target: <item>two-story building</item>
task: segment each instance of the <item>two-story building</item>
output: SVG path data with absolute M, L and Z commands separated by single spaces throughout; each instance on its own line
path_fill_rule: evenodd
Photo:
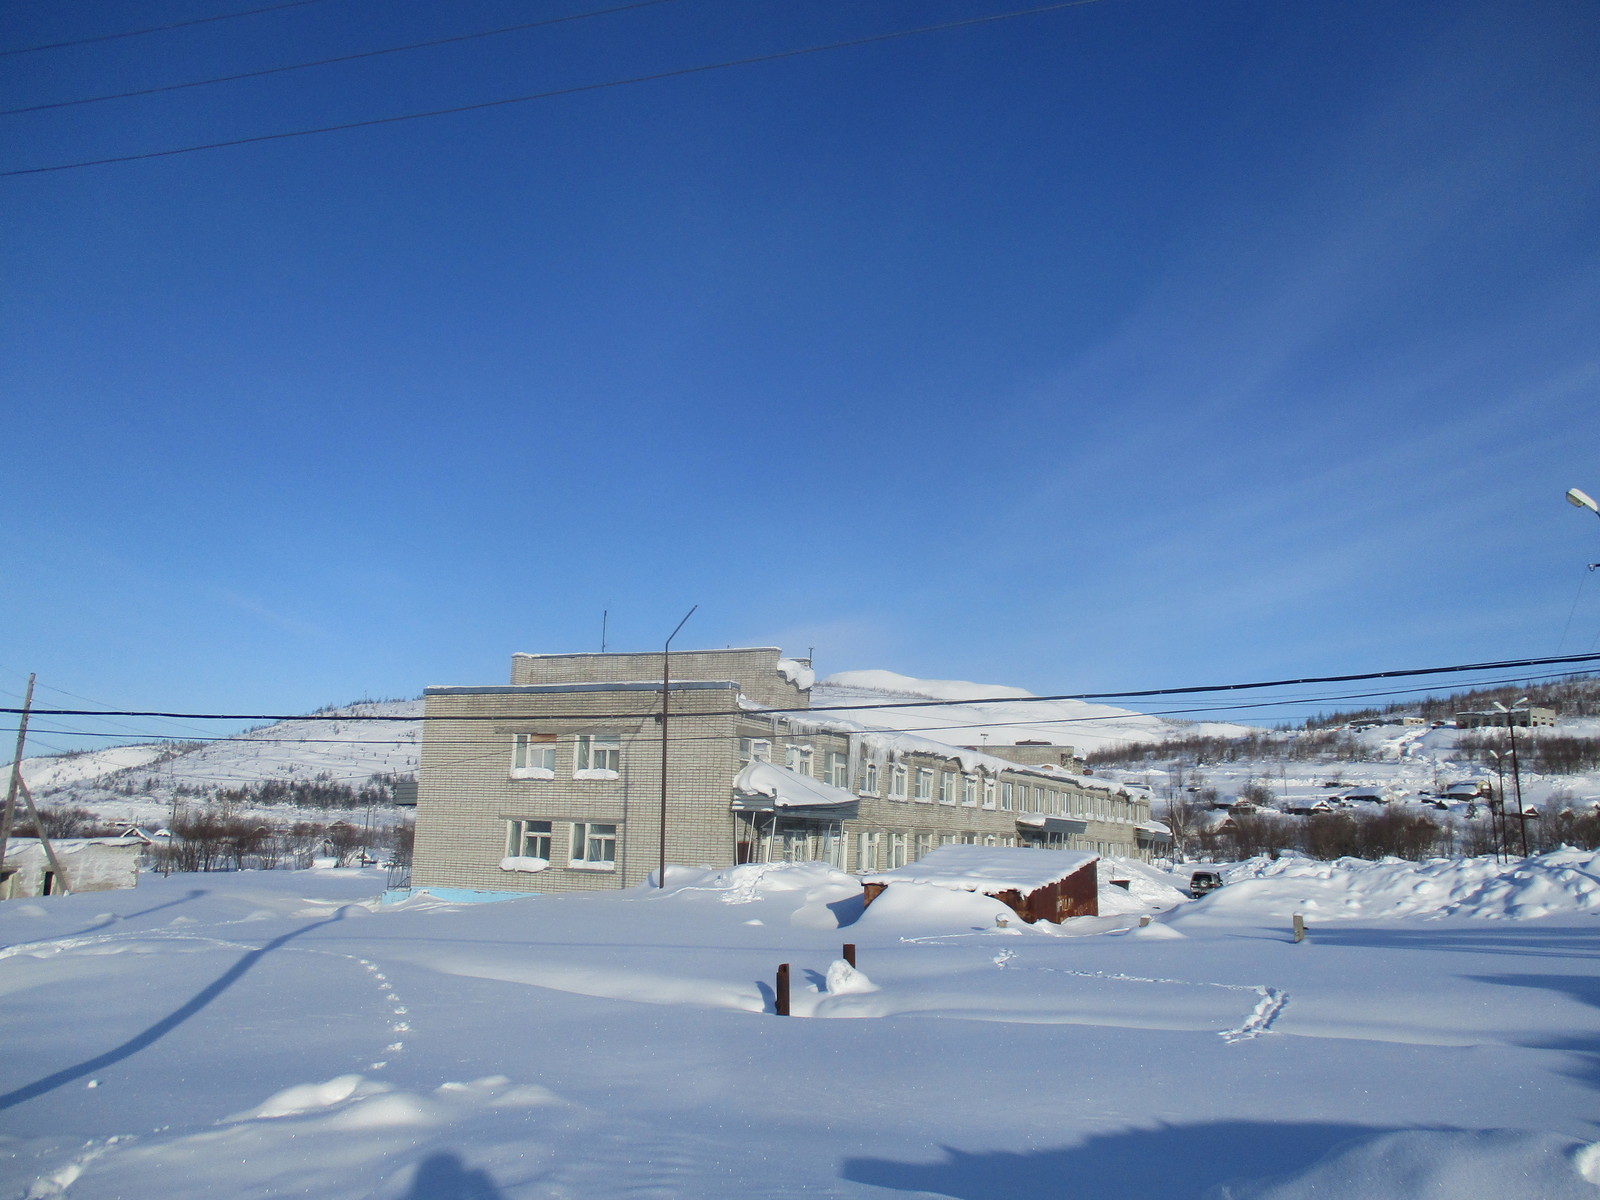
M 663 690 L 661 653 L 514 655 L 509 685 L 428 688 L 419 783 L 413 884 L 487 891 L 561 891 L 632 886 L 645 881 L 661 861 L 699 866 L 772 861 L 822 861 L 858 873 L 896 869 L 948 844 L 1051 847 L 1146 858 L 1165 849 L 1165 828 L 1151 821 L 1148 793 L 1077 774 L 1056 762 L 1026 765 L 989 753 L 871 726 L 869 713 L 811 707 L 811 666 L 770 647 L 672 653 L 667 691 Z

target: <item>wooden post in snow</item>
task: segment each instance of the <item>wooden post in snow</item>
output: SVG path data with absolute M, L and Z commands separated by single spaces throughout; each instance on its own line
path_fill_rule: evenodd
M 790 1016 L 790 965 L 785 963 L 779 965 L 777 969 L 775 988 L 775 1015 Z

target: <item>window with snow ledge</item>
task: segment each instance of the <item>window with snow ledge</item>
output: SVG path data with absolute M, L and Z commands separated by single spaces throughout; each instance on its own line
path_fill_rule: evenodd
M 514 735 L 513 748 L 512 778 L 554 778 L 556 736 L 552 734 L 521 733 Z
M 792 771 L 808 776 L 812 775 L 813 750 L 811 746 L 795 745 L 785 746 L 785 766 Z
M 543 870 L 551 856 L 552 842 L 552 823 L 546 820 L 521 819 L 508 821 L 508 832 L 505 857 L 501 863 L 501 870 Z M 536 861 L 542 864 L 538 867 L 506 866 L 508 862 Z
M 574 779 L 617 779 L 620 768 L 620 739 L 617 735 L 595 734 L 579 734 L 576 739 L 574 763 Z
M 861 765 L 860 793 L 867 795 L 877 795 L 879 790 L 879 771 L 878 764 L 871 760 L 865 760 Z

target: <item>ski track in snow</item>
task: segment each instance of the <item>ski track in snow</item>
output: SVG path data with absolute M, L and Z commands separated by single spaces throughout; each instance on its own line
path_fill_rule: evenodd
M 1219 1032 L 1219 1036 L 1229 1044 L 1256 1038 L 1267 1032 L 1288 1003 L 1288 994 L 1280 989 L 1262 985 L 1228 984 L 1209 981 L 1136 976 L 1124 973 L 1079 971 L 1063 968 L 1012 965 L 1018 954 L 1007 949 L 999 952 L 993 960 L 998 969 L 1022 970 L 1063 975 L 1089 979 L 1189 987 L 1208 987 L 1256 994 L 1258 1000 L 1251 1012 L 1240 1025 Z

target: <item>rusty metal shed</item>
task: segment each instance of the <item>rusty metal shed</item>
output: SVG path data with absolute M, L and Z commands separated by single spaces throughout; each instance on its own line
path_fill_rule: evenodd
M 1015 847 L 952 845 L 936 848 L 915 864 L 862 876 L 867 905 L 890 886 L 924 886 L 979 893 L 999 900 L 1029 924 L 1041 919 L 1056 922 L 1072 916 L 1098 916 L 1097 855 L 1091 852 Z

